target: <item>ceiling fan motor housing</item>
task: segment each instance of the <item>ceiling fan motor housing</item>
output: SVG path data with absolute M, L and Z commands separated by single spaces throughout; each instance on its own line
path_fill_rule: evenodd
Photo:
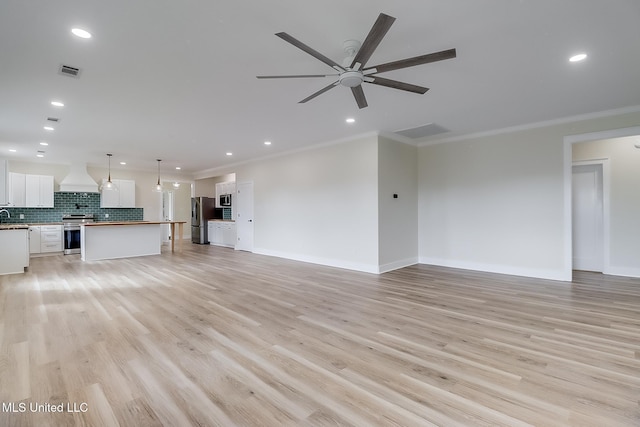
M 362 72 L 349 70 L 344 72 L 340 75 L 339 80 L 340 84 L 347 87 L 355 87 L 360 85 L 364 80 Z

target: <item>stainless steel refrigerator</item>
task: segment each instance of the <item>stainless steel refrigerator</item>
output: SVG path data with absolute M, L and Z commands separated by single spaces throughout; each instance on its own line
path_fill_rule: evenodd
M 201 244 L 209 244 L 208 227 L 207 221 L 214 218 L 215 206 L 215 199 L 206 197 L 196 197 L 191 199 L 191 229 L 192 243 Z

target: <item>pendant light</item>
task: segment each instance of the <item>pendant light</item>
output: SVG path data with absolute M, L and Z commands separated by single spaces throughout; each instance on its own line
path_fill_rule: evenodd
M 110 174 L 110 161 L 112 156 L 111 152 L 107 154 L 108 158 L 108 177 L 107 181 L 103 184 L 102 189 L 105 190 L 113 190 L 117 191 L 118 190 L 115 184 L 112 182 Z
M 160 162 L 163 160 L 159 159 L 156 159 L 157 163 L 158 174 L 157 183 L 155 187 L 154 186 L 154 191 L 159 192 L 163 191 L 162 190 L 162 186 L 160 182 Z

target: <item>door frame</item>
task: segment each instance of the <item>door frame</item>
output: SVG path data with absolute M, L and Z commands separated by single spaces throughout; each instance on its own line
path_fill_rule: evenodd
M 572 281 L 572 266 L 573 262 L 572 245 L 572 168 L 573 164 L 572 157 L 572 146 L 577 143 L 584 142 L 640 135 L 640 126 L 636 126 L 603 131 L 572 135 L 563 137 L 564 177 L 564 242 L 563 279 L 567 281 Z M 605 255 L 605 266 L 610 272 L 610 261 L 607 249 L 607 255 Z M 605 190 L 605 172 L 603 167 L 603 193 Z M 604 274 L 610 274 L 605 271 Z
M 601 165 L 602 169 L 602 195 L 603 201 L 602 211 L 603 241 L 603 259 L 602 274 L 610 274 L 610 173 L 609 158 L 604 158 L 602 159 L 596 159 L 572 162 L 572 174 L 573 172 L 573 166 L 578 166 Z M 572 272 L 573 270 L 573 252 L 572 255 Z M 571 243 L 573 243 L 573 234 L 572 237 Z

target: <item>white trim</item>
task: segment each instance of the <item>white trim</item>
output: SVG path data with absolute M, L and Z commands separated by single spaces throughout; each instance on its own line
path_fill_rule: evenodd
M 572 281 L 571 271 L 568 276 L 560 269 L 540 269 L 524 268 L 505 265 L 472 262 L 426 257 L 420 257 L 420 264 L 432 265 L 445 267 L 484 272 L 517 276 L 560 281 Z
M 627 107 L 580 115 L 572 116 L 556 119 L 503 128 L 480 132 L 478 132 L 438 139 L 433 139 L 418 143 L 417 146 L 420 147 L 440 144 L 445 143 L 492 136 L 552 126 L 613 116 L 632 113 L 640 112 L 640 105 Z M 606 133 L 604 132 L 596 132 L 599 133 Z
M 636 278 L 640 278 L 640 268 L 618 267 L 609 267 L 609 272 L 605 274 L 618 276 L 631 277 Z
M 244 165 L 256 163 L 275 158 L 285 157 L 292 154 L 314 150 L 330 146 L 351 142 L 366 138 L 379 136 L 379 132 L 369 132 L 360 134 L 307 146 L 278 153 L 262 156 L 264 157 L 255 158 L 226 165 L 195 172 L 193 175 L 195 179 L 203 179 L 217 176 L 222 174 L 231 173 L 227 171 Z
M 378 266 L 370 264 L 359 263 L 355 263 L 341 260 L 318 257 L 271 250 L 262 248 L 254 248 L 253 253 L 263 255 L 270 256 L 309 263 L 358 271 L 367 273 L 378 274 L 379 270 Z
M 610 166 L 608 157 L 603 159 L 597 159 L 582 161 L 578 161 L 572 162 L 572 166 L 602 165 L 603 193 L 603 274 L 611 274 L 610 271 L 610 193 L 611 189 L 610 184 Z M 573 256 L 571 260 L 573 270 Z M 571 238 L 571 243 L 573 242 L 573 235 Z M 573 246 L 571 245 L 571 251 Z
M 378 273 L 384 273 L 417 264 L 419 262 L 417 257 L 413 257 L 407 259 L 395 261 L 390 263 L 383 264 L 378 266 Z
M 382 131 L 378 133 L 378 137 L 383 137 L 398 142 L 406 144 L 412 146 L 416 147 L 418 146 L 417 142 L 413 139 L 404 136 L 396 133 L 390 132 L 386 132 Z
M 640 135 L 640 126 L 630 127 L 589 133 L 565 136 L 563 140 L 563 147 L 564 157 L 563 161 L 564 189 L 564 234 L 564 275 L 569 277 L 571 281 L 572 273 L 572 208 L 571 204 L 572 192 L 572 167 L 573 163 L 572 156 L 572 145 L 576 143 Z M 614 274 L 611 270 L 617 270 L 609 267 L 609 272 L 605 274 Z M 603 181 L 604 179 L 604 169 L 603 171 Z

